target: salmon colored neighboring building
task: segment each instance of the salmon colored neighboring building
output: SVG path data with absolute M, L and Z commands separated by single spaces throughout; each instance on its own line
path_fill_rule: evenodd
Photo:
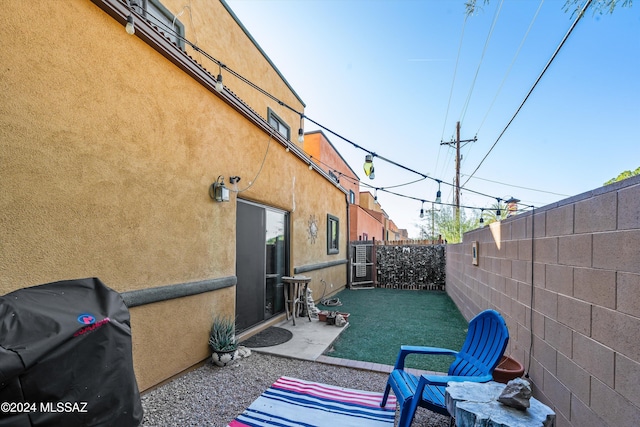
M 370 192 L 359 192 L 359 179 L 357 175 L 340 154 L 336 148 L 322 131 L 305 133 L 304 140 L 304 151 L 309 155 L 311 160 L 324 170 L 348 193 L 349 207 L 349 241 L 366 240 L 396 240 L 408 238 L 406 230 L 399 230 Z
M 304 151 L 309 155 L 311 160 L 320 168 L 326 171 L 328 175 L 347 192 L 349 204 L 359 204 L 359 178 L 339 152 L 322 131 L 305 132 L 303 147 Z
M 359 192 L 359 178 L 327 137 L 322 131 L 315 131 L 304 134 L 304 151 L 309 155 L 311 160 L 327 173 L 341 187 L 348 193 L 349 207 L 349 241 L 372 240 L 408 240 L 408 234 L 407 229 L 398 229 L 396 225 L 389 217 L 372 194 L 367 191 Z
M 387 214 L 382 210 L 374 195 L 367 191 L 364 191 L 360 193 L 360 202 L 358 206 L 351 206 L 350 209 L 351 216 L 356 218 L 356 222 L 355 226 L 356 234 L 352 233 L 349 238 L 353 241 L 358 240 L 386 240 L 386 222 L 388 218 Z

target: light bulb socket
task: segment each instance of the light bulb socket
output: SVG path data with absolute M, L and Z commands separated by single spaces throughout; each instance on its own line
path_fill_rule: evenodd
M 222 92 L 224 87 L 223 83 L 223 79 L 221 74 L 218 74 L 216 81 L 215 86 L 216 91 L 220 93 Z
M 435 202 L 437 203 L 441 203 L 441 192 L 442 191 L 438 190 L 436 195 L 436 199 Z
M 298 141 L 299 143 L 303 143 L 304 141 L 304 133 L 302 128 L 299 128 L 298 133 Z
M 420 218 L 424 218 L 424 209 L 421 209 L 420 212 Z

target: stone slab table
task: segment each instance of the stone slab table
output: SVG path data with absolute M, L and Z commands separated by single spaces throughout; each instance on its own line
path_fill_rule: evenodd
M 449 382 L 445 394 L 445 400 L 448 411 L 455 419 L 456 427 L 555 427 L 555 414 L 549 407 L 532 397 L 530 401 L 530 407 L 526 410 L 520 410 L 504 405 L 497 400 L 506 385 L 492 381 L 487 383 L 463 382 Z

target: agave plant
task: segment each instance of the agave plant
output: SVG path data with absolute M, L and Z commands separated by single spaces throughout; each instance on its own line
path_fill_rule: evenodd
M 235 334 L 235 320 L 231 317 L 216 316 L 214 317 L 210 332 L 209 345 L 213 351 L 220 352 L 227 352 L 236 350 L 238 346 L 237 340 Z

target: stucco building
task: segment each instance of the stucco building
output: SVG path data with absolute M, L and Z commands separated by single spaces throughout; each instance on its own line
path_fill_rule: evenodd
M 0 29 L 3 90 L 0 95 L 0 209 L 0 295 L 24 287 L 66 279 L 95 277 L 122 294 L 131 311 L 135 373 L 141 390 L 147 389 L 207 358 L 210 322 L 214 313 L 237 316 L 239 328 L 249 332 L 282 317 L 282 276 L 300 273 L 311 276 L 315 296 L 321 295 L 320 278 L 336 285 L 335 292 L 346 284 L 348 191 L 305 154 L 296 138 L 305 104 L 223 0 L 190 0 L 188 8 L 182 0 L 74 0 L 67 2 L 26 2 L 14 0 L 2 4 L 11 16 Z M 228 191 L 228 201 L 216 201 L 209 195 L 212 183 L 223 184 Z M 224 87 L 216 91 L 217 75 L 222 75 Z M 124 30 L 128 21 L 133 24 L 133 35 Z

